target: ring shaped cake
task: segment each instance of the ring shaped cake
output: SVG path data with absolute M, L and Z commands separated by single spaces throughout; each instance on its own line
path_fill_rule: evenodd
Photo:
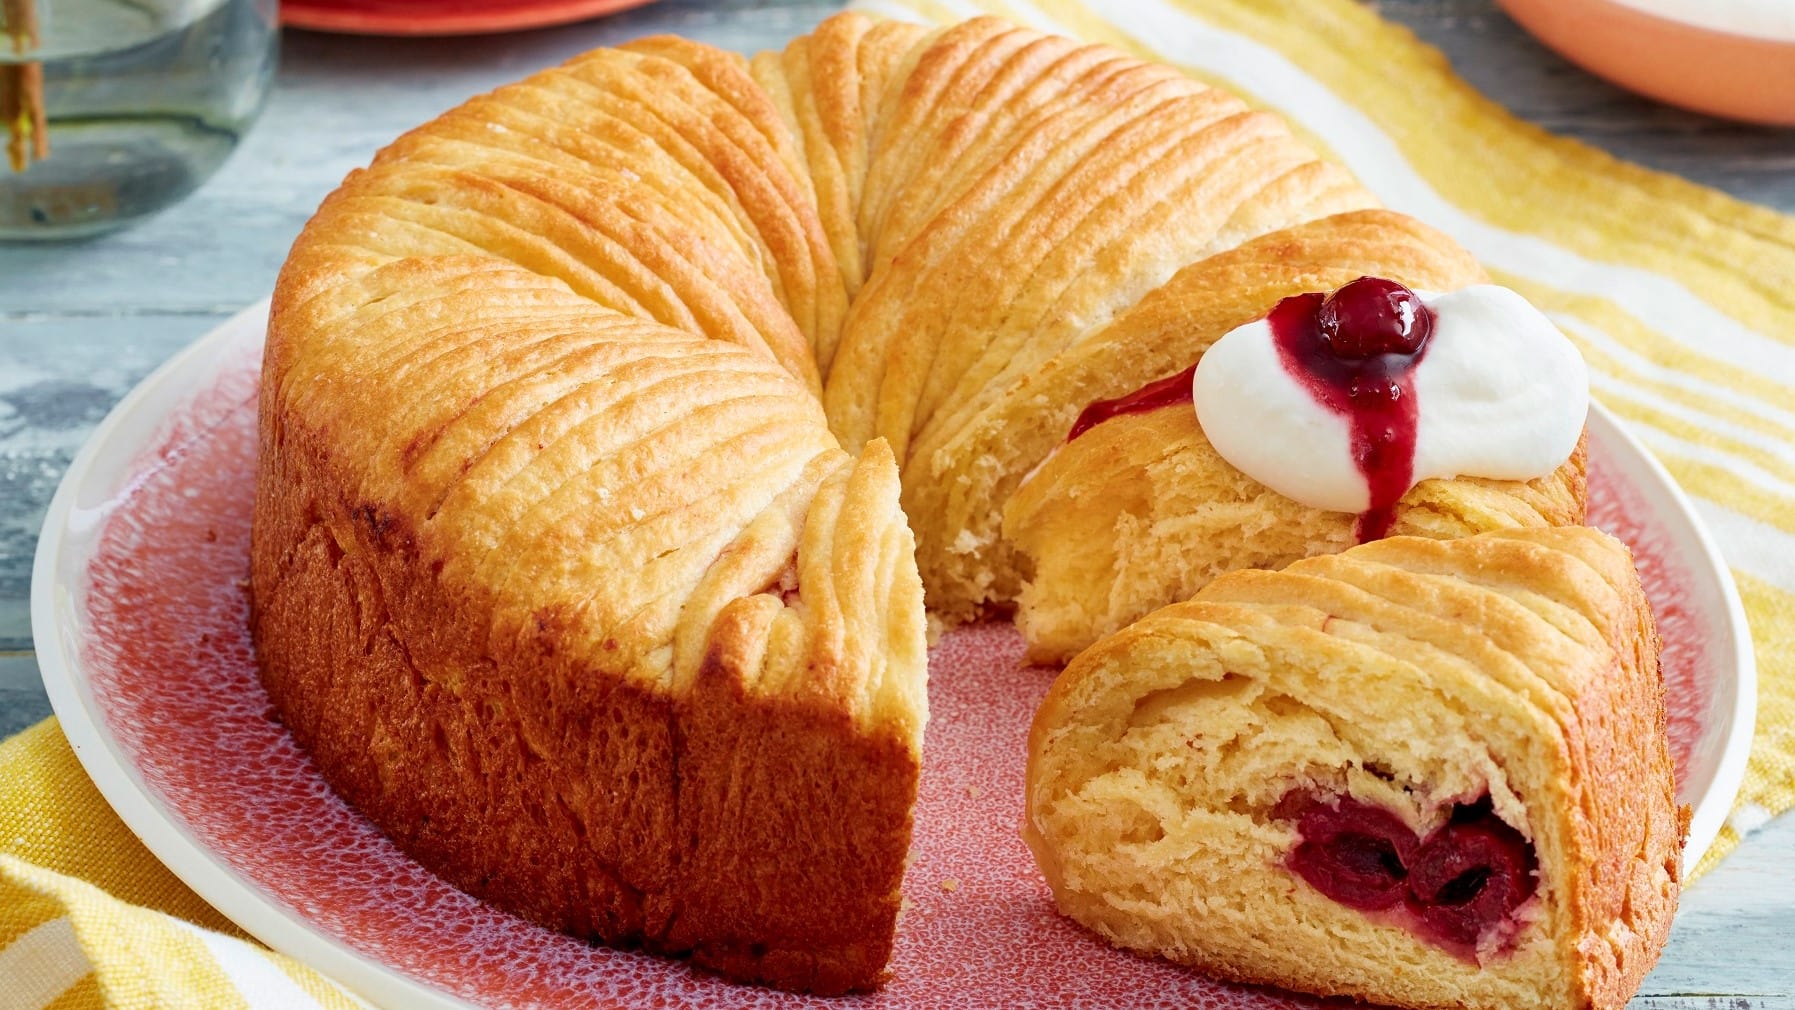
M 1373 274 L 1439 292 L 1482 281 L 1482 270 L 1447 237 L 1391 211 L 1296 140 L 1278 119 L 1165 67 L 985 18 L 938 31 L 843 14 L 783 50 L 748 59 L 669 36 L 593 52 L 476 99 L 401 137 L 328 197 L 295 244 L 276 288 L 265 360 L 252 559 L 253 628 L 263 679 L 282 717 L 334 787 L 423 865 L 495 905 L 577 936 L 680 954 L 740 979 L 829 994 L 878 984 L 891 951 L 926 721 L 924 604 L 948 623 L 1018 607 L 1039 656 L 1061 658 L 1234 567 L 1282 564 L 1351 545 L 1351 518 L 1283 500 L 1217 459 L 1187 410 L 1118 419 L 1061 448 L 1080 409 L 1191 365 L 1211 342 L 1290 296 Z M 1426 480 L 1402 499 L 1392 532 L 1442 537 L 1582 521 L 1582 452 L 1538 481 Z M 1114 488 L 1147 514 L 1162 506 L 1192 519 L 1156 541 L 1115 527 L 1117 503 L 1079 492 L 1129 452 L 1152 457 Z M 1077 602 L 1100 585 L 1113 590 L 1100 607 Z

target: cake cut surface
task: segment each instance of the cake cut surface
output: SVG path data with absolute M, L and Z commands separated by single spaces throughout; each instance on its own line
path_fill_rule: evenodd
M 1219 577 L 1189 602 L 1161 610 L 1081 654 L 1057 679 L 1031 731 L 1025 834 L 1064 912 L 1118 944 L 1230 978 L 1417 1008 L 1621 1008 L 1663 947 L 1678 896 L 1687 812 L 1675 804 L 1655 631 L 1627 549 L 1601 532 L 1574 527 L 1492 533 L 1445 541 L 1400 536 L 1294 564 L 1282 572 L 1244 571 Z

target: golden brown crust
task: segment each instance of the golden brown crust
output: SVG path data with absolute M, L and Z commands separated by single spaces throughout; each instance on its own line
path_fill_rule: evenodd
M 334 787 L 420 863 L 466 891 L 543 925 L 594 940 L 680 954 L 744 980 L 828 994 L 865 987 L 883 977 L 890 952 L 920 759 L 909 726 L 869 731 L 835 698 L 771 697 L 744 684 L 759 672 L 753 631 L 726 612 L 714 625 L 692 688 L 679 697 L 593 666 L 577 653 L 579 627 L 538 611 L 535 632 L 497 650 L 466 630 L 482 626 L 497 603 L 475 587 L 444 581 L 432 537 L 382 506 L 346 502 L 315 435 L 272 419 L 282 451 L 270 460 L 257 508 L 253 619 L 264 683 L 288 726 Z
M 1279 568 L 1304 558 L 1344 550 L 1357 543 L 1355 515 L 1310 508 L 1273 492 L 1224 461 L 1205 438 L 1192 409 L 1168 409 L 1116 418 L 1090 430 L 1049 461 L 1009 499 L 1005 536 L 1026 559 L 1031 576 L 1019 595 L 1017 622 L 1029 644 L 1030 661 L 1059 665 L 1100 638 L 1169 603 L 1190 597 L 1216 576 L 1241 568 Z M 1398 503 L 1391 534 L 1450 539 L 1502 528 L 1574 525 L 1584 521 L 1586 494 L 1586 453 L 1582 445 L 1552 474 L 1526 482 L 1465 478 L 1423 481 Z
M 329 197 L 296 243 L 278 284 L 267 345 L 252 582 L 261 673 L 277 707 L 333 785 L 427 868 L 506 909 L 582 936 L 682 954 L 742 979 L 822 993 L 867 988 L 882 979 L 893 939 L 926 711 L 921 592 L 897 500 L 896 463 L 881 442 L 850 459 L 823 425 L 815 350 L 833 345 L 848 300 L 797 141 L 741 58 L 675 38 L 595 52 L 469 103 L 402 137 Z M 894 47 L 916 35 L 871 31 Z
M 1667 940 L 1680 889 L 1689 811 L 1675 802 L 1674 771 L 1666 742 L 1664 687 L 1659 668 L 1660 638 L 1630 553 L 1610 538 L 1577 530 L 1518 529 L 1501 532 L 1489 555 L 1471 562 L 1470 582 L 1510 594 L 1536 594 L 1581 605 L 1582 615 L 1609 647 L 1572 694 L 1570 723 L 1582 751 L 1568 774 L 1580 781 L 1575 803 L 1566 806 L 1575 848 L 1566 856 L 1577 869 L 1563 956 L 1578 967 L 1578 994 L 1591 1008 L 1619 1010 L 1636 992 Z M 1437 565 L 1452 548 L 1437 544 L 1405 556 L 1406 563 Z M 1575 556 L 1577 564 L 1539 562 L 1549 554 Z M 1567 568 L 1563 582 L 1553 583 L 1552 574 Z M 1579 580 L 1581 591 L 1569 589 L 1570 578 Z M 1390 551 L 1385 548 L 1367 553 L 1375 558 Z M 1515 541 L 1531 548 L 1517 552 Z
M 889 440 L 905 473 L 906 507 L 918 536 L 919 562 L 936 613 L 958 621 L 1013 598 L 1018 581 L 996 535 L 1004 490 L 989 485 L 1027 473 L 1046 453 L 966 445 L 968 434 L 995 411 L 1029 402 L 1052 412 L 1061 404 L 1032 395 L 1031 383 L 1180 271 L 1254 238 L 1339 212 L 1372 207 L 1372 196 L 1293 138 L 1281 121 L 1172 70 L 1128 58 L 1117 52 L 980 19 L 945 30 L 920 56 L 878 137 L 859 219 L 872 274 L 856 297 L 831 364 L 824 398 L 832 425 L 848 444 L 876 435 Z
M 747 660 L 728 642 L 736 629 L 725 617 L 717 629 L 694 691 L 685 699 L 678 721 L 682 737 L 680 815 L 682 830 L 695 847 L 678 868 L 685 913 L 667 939 L 670 950 L 694 949 L 696 960 L 733 976 L 826 994 L 865 987 L 867 978 L 883 978 L 891 950 L 919 764 L 908 740 L 895 734 L 867 736 L 837 707 L 755 696 L 743 688 Z M 777 853 L 782 873 L 767 875 L 768 853 Z M 756 932 L 743 931 L 741 923 L 757 923 Z

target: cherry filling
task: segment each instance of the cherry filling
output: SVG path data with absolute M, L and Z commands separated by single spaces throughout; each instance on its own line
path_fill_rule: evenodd
M 1409 863 L 1408 905 L 1437 936 L 1473 946 L 1486 928 L 1500 921 L 1529 898 L 1536 888 L 1534 855 L 1531 847 L 1515 830 L 1486 811 L 1476 819 L 1463 823 L 1450 823 L 1432 835 Z
M 1292 858 L 1298 873 L 1333 900 L 1355 908 L 1368 910 L 1387 908 L 1403 900 L 1407 891 L 1407 865 L 1413 860 L 1417 841 L 1411 829 L 1390 811 L 1347 799 L 1338 806 L 1312 805 L 1300 816 L 1299 829 L 1302 839 Z
M 1495 816 L 1487 799 L 1455 806 L 1449 822 L 1422 840 L 1391 811 L 1347 797 L 1292 803 L 1288 796 L 1279 811 L 1296 813 L 1300 841 L 1288 860 L 1291 869 L 1326 897 L 1364 912 L 1402 907 L 1408 914 L 1407 925 L 1422 937 L 1446 946 L 1475 946 L 1479 938 L 1525 902 L 1536 891 L 1536 859 L 1531 845 L 1516 831 Z

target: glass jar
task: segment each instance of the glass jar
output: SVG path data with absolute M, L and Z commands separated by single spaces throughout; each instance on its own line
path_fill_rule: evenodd
M 263 107 L 277 58 L 277 0 L 0 0 L 0 167 L 0 240 L 58 239 L 95 234 L 151 215 L 188 195 L 222 164 Z

